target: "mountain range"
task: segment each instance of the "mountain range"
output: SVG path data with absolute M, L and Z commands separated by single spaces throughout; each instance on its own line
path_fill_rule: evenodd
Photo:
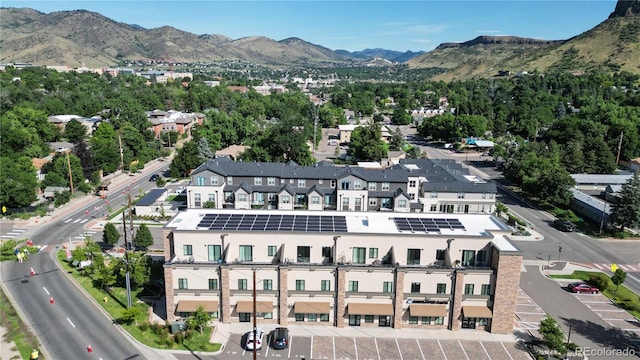
M 0 8 L 0 31 L 2 35 L 0 42 L 0 63 L 26 62 L 36 65 L 59 65 L 97 67 L 114 66 L 126 60 L 170 59 L 174 62 L 208 62 L 228 60 L 241 60 L 269 66 L 328 66 L 355 65 L 375 59 L 385 59 L 387 64 L 402 63 L 417 69 L 437 69 L 434 80 L 452 80 L 494 76 L 499 72 L 538 71 L 561 70 L 575 72 L 598 71 L 627 71 L 640 74 L 640 0 L 618 1 L 614 10 L 607 19 L 592 29 L 568 39 L 558 40 L 543 40 L 504 36 L 480 36 L 464 43 L 445 43 L 428 52 L 403 52 L 381 49 L 367 49 L 360 51 L 333 50 L 292 37 L 278 41 L 266 37 L 256 36 L 235 39 L 219 34 L 197 35 L 168 26 L 150 29 L 114 21 L 97 13 L 83 10 L 53 12 L 47 14 L 28 8 Z

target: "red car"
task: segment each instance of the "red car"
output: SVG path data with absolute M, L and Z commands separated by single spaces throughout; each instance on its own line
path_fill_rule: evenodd
M 573 283 L 568 285 L 568 289 L 572 292 L 577 293 L 589 293 L 594 294 L 599 293 L 599 289 L 593 286 L 583 282 L 579 283 Z

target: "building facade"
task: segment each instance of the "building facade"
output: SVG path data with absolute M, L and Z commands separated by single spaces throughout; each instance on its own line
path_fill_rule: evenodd
M 443 214 L 367 212 L 256 210 L 214 209 L 187 209 L 174 217 L 164 228 L 166 305 L 169 322 L 183 320 L 201 306 L 221 322 L 252 322 L 254 311 L 258 322 L 285 325 L 292 323 L 336 327 L 359 326 L 400 328 L 413 327 L 457 330 L 467 328 L 507 334 L 512 332 L 522 259 L 521 252 L 506 238 L 511 230 L 491 214 Z M 252 306 L 255 295 L 256 309 Z
M 375 169 L 352 166 L 338 166 L 324 161 L 313 166 L 301 166 L 293 162 L 281 163 L 236 162 L 223 158 L 217 158 L 205 162 L 191 173 L 191 181 L 187 188 L 187 208 L 310 210 L 419 212 L 436 213 L 468 213 L 491 214 L 495 209 L 496 185 L 491 181 L 486 181 L 470 174 L 467 168 L 452 160 L 412 159 L 400 159 L 400 163 L 384 169 Z

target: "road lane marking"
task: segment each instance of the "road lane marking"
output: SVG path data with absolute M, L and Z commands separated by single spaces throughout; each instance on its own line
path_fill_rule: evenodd
M 469 358 L 460 340 L 458 340 L 459 345 L 460 345 L 462 350 L 464 354 L 467 359 L 468 360 L 469 360 Z
M 72 321 L 67 317 L 68 318 L 66 318 L 69 323 L 70 323 L 73 328 L 77 328 L 76 327 Z
M 445 360 L 449 360 L 448 359 L 444 350 L 439 340 L 437 340 L 438 344 L 443 355 L 445 359 Z
M 73 220 L 73 218 L 70 218 L 66 220 L 65 219 L 64 223 L 67 223 Z
M 46 287 L 43 287 L 43 288 L 47 295 L 51 295 L 50 294 Z
M 479 341 L 480 344 L 489 360 L 491 360 L 492 359 L 489 354 L 488 352 L 482 343 L 482 341 Z

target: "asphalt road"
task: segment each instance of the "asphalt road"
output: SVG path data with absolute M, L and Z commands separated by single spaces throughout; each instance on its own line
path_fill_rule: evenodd
M 13 299 L 16 307 L 26 323 L 29 324 L 41 343 L 44 356 L 50 359 L 79 359 L 88 357 L 88 346 L 92 348 L 92 358 L 101 359 L 152 359 L 160 357 L 154 355 L 154 351 L 129 340 L 128 336 L 97 306 L 84 293 L 56 264 L 55 255 L 57 249 L 69 239 L 84 232 L 84 223 L 102 212 L 107 205 L 105 201 L 96 197 L 94 201 L 84 203 L 73 211 L 56 210 L 55 216 L 28 237 L 35 243 L 46 247 L 42 252 L 30 255 L 30 259 L 22 263 L 7 261 L 0 264 L 2 281 L 8 296 Z M 114 209 L 125 203 L 124 191 L 129 187 L 133 194 L 140 189 L 145 192 L 154 185 L 148 181 L 149 171 L 111 190 L 109 201 Z M 35 275 L 31 275 L 31 268 L 35 269 Z

